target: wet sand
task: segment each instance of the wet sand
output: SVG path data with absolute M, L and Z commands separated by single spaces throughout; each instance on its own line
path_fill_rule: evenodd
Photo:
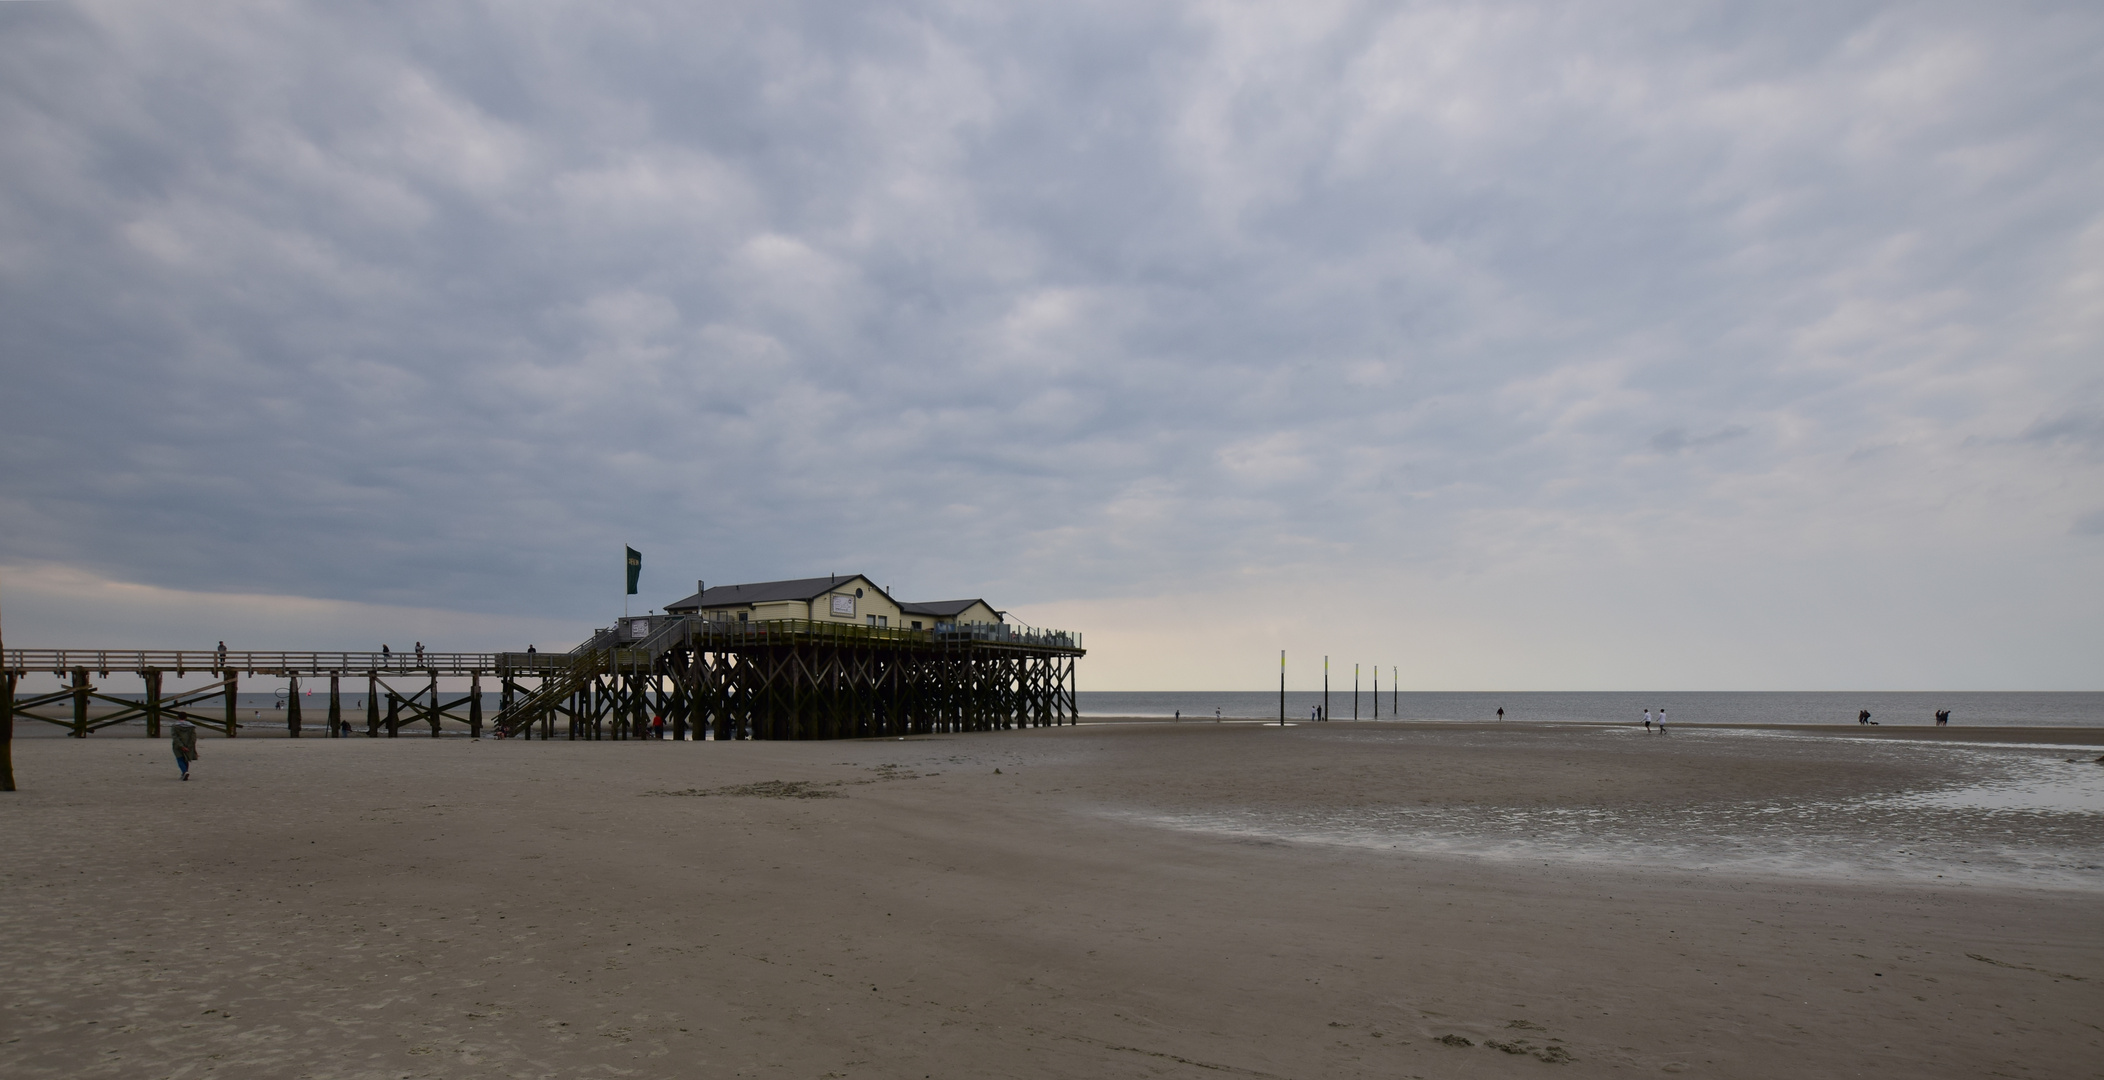
M 121 736 L 16 743 L 22 792 L 1 798 L 0 1056 L 10 1077 L 1103 1076 L 1456 1077 L 1513 1075 L 2104 1076 L 2104 899 L 2083 859 L 2104 850 L 2095 814 L 1906 809 L 2029 770 L 2089 782 L 2081 754 L 2040 751 L 1677 731 L 1663 738 L 1569 726 L 1150 723 L 880 742 L 739 744 L 203 739 L 197 780 L 179 784 L 163 743 Z M 1888 846 L 1953 844 L 2041 851 L 2067 864 L 2009 865 L 1956 883 L 1893 877 Z M 1862 874 L 1847 860 L 1790 867 L 1762 860 L 1802 844 L 1831 845 L 1829 819 L 1876 809 Z M 1714 830 L 1647 862 L 1665 832 Z

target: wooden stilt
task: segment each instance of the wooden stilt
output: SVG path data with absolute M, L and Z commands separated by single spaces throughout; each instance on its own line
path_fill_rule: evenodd
M 17 679 L 16 673 L 11 670 L 0 671 L 0 792 L 13 792 L 17 790 L 12 765 L 12 745 Z M 4 656 L 4 651 L 0 651 L 0 656 Z
M 432 738 L 436 738 L 440 736 L 441 715 L 440 710 L 440 701 L 438 687 L 438 677 L 435 669 L 430 671 L 429 688 L 430 705 L 429 720 Z
M 378 711 L 378 682 L 376 673 L 368 672 L 368 693 L 365 698 L 366 708 L 366 733 L 369 738 L 378 737 L 380 723 Z
M 399 712 L 399 699 L 396 693 L 391 689 L 386 691 L 387 705 L 385 723 L 386 735 L 389 739 L 398 737 L 400 721 Z
M 142 673 L 146 694 L 146 712 L 147 734 L 148 738 L 160 738 L 161 732 L 162 671 L 155 669 L 150 669 Z
M 480 685 L 480 673 L 471 676 L 469 707 L 469 721 L 471 738 L 480 740 L 482 731 L 482 709 Z
M 90 689 L 88 673 L 85 668 L 74 668 L 71 674 L 73 699 L 73 730 L 70 737 L 85 738 L 89 731 L 87 717 Z
M 297 673 L 289 673 L 288 677 L 287 718 L 288 738 L 299 738 L 302 734 L 302 724 L 299 682 Z
M 340 688 L 340 673 L 331 671 L 329 678 L 328 734 L 329 738 L 338 738 L 347 734 L 343 724 Z
M 238 701 L 238 672 L 232 668 L 223 670 L 225 681 L 225 699 L 226 735 L 230 738 L 237 737 L 239 724 L 237 715 Z

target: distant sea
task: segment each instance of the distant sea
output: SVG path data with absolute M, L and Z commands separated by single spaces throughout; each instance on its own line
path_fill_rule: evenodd
M 1783 725 L 1856 723 L 1859 710 L 1868 709 L 1881 725 L 1930 725 L 1937 710 L 1950 709 L 1954 726 L 2059 726 L 2104 727 L 2104 692 L 1898 692 L 1894 691 L 1658 692 L 1391 692 L 1381 691 L 1378 718 L 1441 721 L 1494 721 L 1502 707 L 1507 721 L 1548 722 L 1641 722 L 1643 711 L 1664 708 L 1671 723 Z M 1277 719 L 1281 707 L 1278 692 L 1103 692 L 1079 691 L 1076 699 L 1083 717 L 1171 717 L 1180 709 L 1184 718 L 1212 718 L 1216 707 L 1225 719 Z M 1323 702 L 1322 692 L 1290 691 L 1284 696 L 1287 720 L 1308 720 L 1311 708 Z M 1353 719 L 1354 697 L 1348 685 L 1341 693 L 1333 687 L 1329 695 L 1329 715 L 1336 720 Z M 1364 689 L 1358 696 L 1358 718 L 1375 719 L 1373 693 Z
M 1881 725 L 1928 725 L 1937 709 L 1952 709 L 1953 725 L 2104 727 L 2104 692 L 1919 692 L 1915 691 L 1645 692 L 1393 692 L 1382 690 L 1377 718 L 1371 691 L 1360 692 L 1358 718 L 1442 721 L 1494 721 L 1501 706 L 1508 722 L 1640 722 L 1644 711 L 1664 708 L 1671 723 L 1776 725 L 1855 724 L 1858 711 L 1867 708 Z M 1076 697 L 1083 717 L 1159 717 L 1212 718 L 1215 708 L 1227 719 L 1276 719 L 1280 711 L 1277 691 L 1079 692 Z M 248 722 L 284 717 L 274 693 L 241 693 L 238 700 Z M 1322 692 L 1290 691 L 1285 695 L 1287 720 L 1308 720 L 1311 708 L 1323 702 Z M 1330 716 L 1337 720 L 1353 719 L 1353 695 L 1348 687 L 1329 692 Z M 326 714 L 326 693 L 303 690 L 303 721 L 318 724 Z M 363 722 L 363 686 L 344 690 L 343 708 Z M 484 693 L 484 715 L 493 717 L 501 701 L 498 694 Z M 213 698 L 192 708 L 213 716 L 224 699 Z M 460 690 L 442 690 L 448 702 L 458 697 Z

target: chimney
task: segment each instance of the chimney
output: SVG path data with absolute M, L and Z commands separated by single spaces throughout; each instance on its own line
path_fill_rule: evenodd
M 697 594 L 705 593 L 705 581 L 697 579 Z

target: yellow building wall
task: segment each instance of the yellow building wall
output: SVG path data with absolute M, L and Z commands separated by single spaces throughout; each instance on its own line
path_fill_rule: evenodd
M 812 602 L 812 619 L 819 622 L 868 625 L 868 615 L 878 615 L 885 626 L 895 628 L 902 625 L 900 608 L 867 578 L 858 577 L 844 580 L 829 593 L 821 595 Z M 837 594 L 853 599 L 853 616 L 836 616 L 831 613 L 831 596 Z M 859 598 L 853 595 L 858 587 L 865 594 Z
M 976 602 L 956 616 L 955 621 L 962 624 L 981 623 L 998 623 L 1002 621 L 997 613 L 983 602 Z

